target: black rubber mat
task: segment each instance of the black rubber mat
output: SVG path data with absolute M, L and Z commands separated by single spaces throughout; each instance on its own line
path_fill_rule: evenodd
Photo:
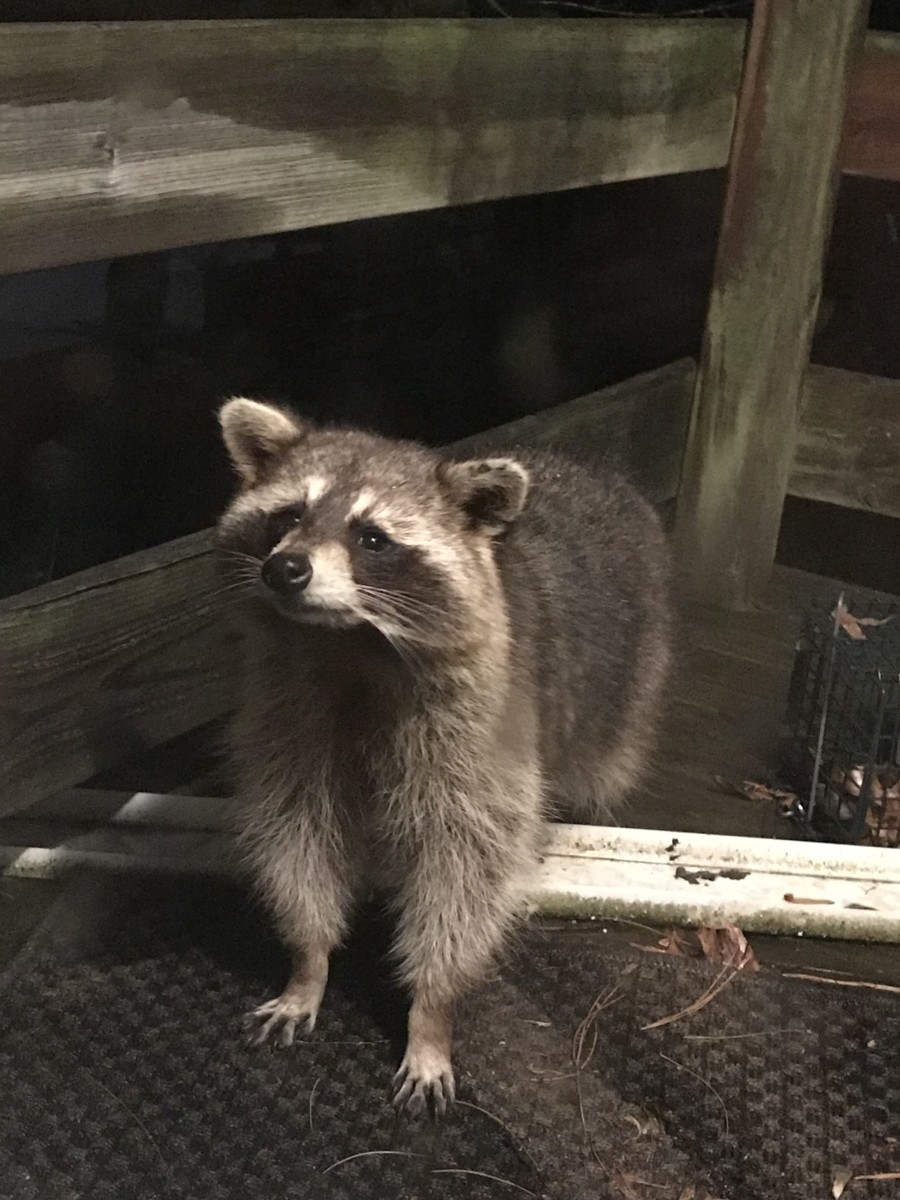
M 370 923 L 340 959 L 314 1037 L 288 1050 L 247 1047 L 241 1028 L 243 1012 L 271 995 L 283 979 L 284 961 L 261 916 L 239 891 L 206 882 L 130 880 L 74 884 L 49 921 L 0 978 L 0 1196 L 17 1200 L 274 1200 L 522 1197 L 677 1199 L 683 1195 L 731 1200 L 812 1200 L 829 1195 L 836 1166 L 867 1174 L 900 1168 L 900 997 L 788 982 L 768 973 L 736 978 L 701 1012 L 650 1032 L 643 1025 L 691 1004 L 717 974 L 708 965 L 608 946 L 600 928 L 533 928 L 522 935 L 502 968 L 460 1011 L 458 1053 L 461 1103 L 440 1129 L 394 1121 L 387 1100 L 401 1048 L 403 1011 L 386 982 L 378 923 Z M 598 1016 L 596 1049 L 588 1066 L 577 1076 L 571 1063 L 572 1034 L 597 995 L 612 990 L 613 1003 Z M 894 1182 L 857 1183 L 850 1195 L 896 1196 Z

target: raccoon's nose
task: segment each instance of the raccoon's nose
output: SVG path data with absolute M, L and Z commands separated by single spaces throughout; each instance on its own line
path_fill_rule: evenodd
M 285 595 L 302 591 L 308 584 L 312 576 L 312 566 L 307 556 L 282 552 L 270 555 L 263 565 L 261 573 L 263 582 L 274 592 Z

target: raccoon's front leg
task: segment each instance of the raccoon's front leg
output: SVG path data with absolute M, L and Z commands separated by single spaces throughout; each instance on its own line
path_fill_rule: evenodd
M 495 821 L 487 805 L 468 806 L 435 825 L 424 835 L 411 876 L 398 897 L 399 918 L 396 951 L 401 963 L 401 974 L 412 993 L 406 1052 L 395 1080 L 395 1105 L 414 1115 L 430 1109 L 440 1116 L 454 1099 L 455 1087 L 451 1055 L 453 1002 L 484 975 L 521 907 L 527 870 L 534 860 L 539 822 L 537 801 L 530 790 L 519 802 L 508 793 Z
M 248 1014 L 247 1022 L 255 1029 L 254 1042 L 261 1043 L 274 1034 L 281 1045 L 290 1045 L 297 1034 L 310 1034 L 314 1028 L 327 982 L 330 956 L 343 939 L 353 896 L 349 867 L 335 832 L 316 828 L 311 818 L 276 837 L 267 826 L 268 837 L 256 843 L 251 855 L 261 891 L 273 913 L 283 941 L 292 958 L 292 973 L 282 993 Z

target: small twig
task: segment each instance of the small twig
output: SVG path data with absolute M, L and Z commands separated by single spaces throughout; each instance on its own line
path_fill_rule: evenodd
M 754 1031 L 735 1034 L 709 1035 L 696 1035 L 688 1034 L 682 1035 L 684 1040 L 701 1041 L 712 1041 L 733 1040 L 781 1034 L 808 1034 L 810 1030 L 786 1027 L 767 1030 Z
M 885 1181 L 900 1180 L 900 1172 L 883 1172 L 879 1173 L 861 1174 L 853 1176 L 853 1181 Z
M 537 1173 L 540 1173 L 537 1164 L 525 1147 L 518 1144 L 518 1140 L 504 1122 L 494 1114 L 487 1110 L 470 1102 L 457 1100 L 454 1106 L 471 1109 L 487 1117 L 506 1133 L 512 1143 L 517 1145 L 519 1152 L 523 1153 Z
M 312 1087 L 309 1097 L 308 1114 L 309 1112 L 309 1127 L 311 1133 L 314 1129 L 313 1120 L 313 1102 L 316 1091 L 321 1081 L 321 1078 L 317 1078 Z
M 592 1156 L 598 1164 L 603 1165 L 587 1125 L 582 1088 L 582 1072 L 589 1063 L 595 1051 L 599 1036 L 597 1021 L 599 1014 L 623 998 L 623 994 L 615 987 L 605 989 L 598 994 L 584 1018 L 577 1028 L 573 1037 L 572 1059 L 575 1069 L 576 1089 L 580 1119 L 583 1132 Z M 585 1054 L 584 1044 L 589 1033 L 593 1035 L 590 1048 Z
M 643 930 L 655 935 L 658 938 L 663 936 L 663 931 L 659 928 L 625 918 L 617 917 L 603 917 L 603 922 L 605 923 L 626 925 L 638 929 Z
M 875 990 L 895 994 L 900 994 L 900 986 L 891 985 L 868 981 L 840 979 L 803 973 L 784 972 L 781 978 L 795 979 L 850 988 L 859 988 Z
M 141 1129 L 158 1156 L 167 1176 L 169 1175 L 169 1166 L 158 1144 L 138 1115 L 114 1092 L 91 1073 L 87 1072 L 88 1076 L 95 1085 L 101 1089 L 117 1103 Z
M 476 1170 L 461 1168 L 439 1168 L 432 1171 L 433 1175 L 453 1174 L 479 1178 L 504 1185 L 517 1190 L 523 1194 L 532 1197 L 536 1200 L 543 1200 L 540 1195 L 514 1181 Z
M 727 1108 L 721 1095 L 713 1086 L 710 1082 L 690 1067 L 684 1064 L 678 1062 L 669 1056 L 660 1052 L 659 1057 L 670 1063 L 678 1069 L 684 1071 L 696 1079 L 708 1089 L 715 1097 L 718 1101 L 722 1109 L 725 1122 L 725 1136 L 728 1137 L 730 1132 L 730 1123 Z
M 528 1064 L 526 1068 L 539 1078 L 546 1079 L 554 1078 L 558 1080 L 567 1079 L 575 1077 L 576 1072 L 564 1072 L 553 1069 L 545 1070 L 539 1069 L 532 1064 Z
M 335 1169 L 352 1161 L 369 1157 L 384 1156 L 396 1156 L 414 1158 L 420 1158 L 424 1156 L 410 1151 L 384 1149 L 386 1150 L 374 1150 L 357 1153 L 338 1160 L 322 1170 L 320 1174 L 327 1174 Z
M 387 1044 L 391 1039 L 386 1038 L 366 1040 L 353 1039 L 345 1040 L 319 1040 L 305 1039 L 295 1043 L 297 1049 L 308 1048 L 314 1048 L 322 1046 L 344 1046 L 357 1047 Z
M 577 1067 L 583 1068 L 588 1065 L 594 1053 L 599 1035 L 596 1027 L 597 1019 L 601 1013 L 622 999 L 623 995 L 619 990 L 618 986 L 614 986 L 599 993 L 576 1030 L 573 1039 L 572 1057 Z M 590 1032 L 593 1036 L 590 1049 L 585 1056 L 584 1052 L 584 1045 L 586 1038 Z
M 802 970 L 819 974 L 817 975 L 844 976 L 851 978 L 853 974 L 851 971 L 843 970 L 831 967 L 819 967 L 814 965 L 800 964 Z M 789 964 L 782 963 L 780 965 L 784 966 Z
M 672 1023 L 685 1017 L 691 1016 L 702 1009 L 716 997 L 732 980 L 738 973 L 739 969 L 726 966 L 720 973 L 707 990 L 690 1005 L 684 1009 L 642 1027 L 642 1031 L 649 1031 Z

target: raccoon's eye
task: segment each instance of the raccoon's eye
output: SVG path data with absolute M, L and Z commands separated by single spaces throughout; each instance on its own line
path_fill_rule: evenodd
M 357 543 L 361 548 L 374 553 L 379 553 L 385 550 L 393 544 L 391 539 L 382 530 L 375 526 L 366 526 L 359 531 L 357 538 Z
M 300 522 L 302 515 L 302 510 L 297 506 L 283 509 L 273 513 L 269 516 L 267 526 L 267 535 L 271 546 L 275 546 Z

